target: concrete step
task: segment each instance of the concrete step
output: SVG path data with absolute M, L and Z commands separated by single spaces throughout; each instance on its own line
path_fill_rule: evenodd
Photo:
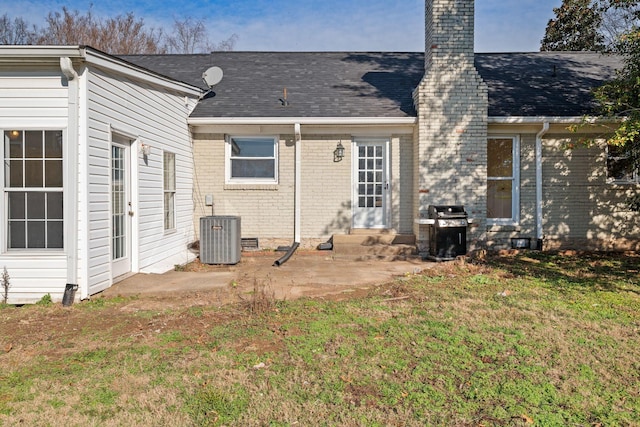
M 372 259 L 393 260 L 408 259 L 416 256 L 415 236 L 406 234 L 384 233 L 375 232 L 371 233 L 358 232 L 354 234 L 333 236 L 333 253 L 336 258 L 363 260 Z
M 358 232 L 346 235 L 339 234 L 333 235 L 333 243 L 334 247 L 344 245 L 358 245 L 362 246 L 383 245 L 415 245 L 415 237 L 413 234 L 377 233 L 375 234 Z

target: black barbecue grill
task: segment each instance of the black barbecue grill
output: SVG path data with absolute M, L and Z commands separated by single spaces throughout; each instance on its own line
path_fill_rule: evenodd
M 430 258 L 438 260 L 451 260 L 467 253 L 467 248 L 466 235 L 468 224 L 467 214 L 464 209 L 464 206 L 456 205 L 428 205 L 428 214 L 429 218 L 434 220 L 434 224 L 430 227 L 429 234 L 429 250 Z

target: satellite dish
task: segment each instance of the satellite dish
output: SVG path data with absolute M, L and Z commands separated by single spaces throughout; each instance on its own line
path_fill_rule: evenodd
M 210 89 L 217 84 L 222 80 L 223 76 L 223 71 L 220 67 L 214 66 L 208 69 L 203 73 L 202 77 L 205 83 Z

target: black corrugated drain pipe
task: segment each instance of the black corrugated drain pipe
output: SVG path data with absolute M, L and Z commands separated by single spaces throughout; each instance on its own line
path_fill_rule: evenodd
M 285 263 L 293 254 L 297 249 L 299 245 L 299 242 L 294 242 L 293 244 L 285 254 L 279 259 L 274 262 L 273 266 L 278 266 L 278 267 Z

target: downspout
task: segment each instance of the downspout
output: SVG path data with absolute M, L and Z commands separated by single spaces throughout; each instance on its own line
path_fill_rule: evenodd
M 78 223 L 77 219 L 78 213 L 77 201 L 78 193 L 78 148 L 79 140 L 78 136 L 79 126 L 79 82 L 78 75 L 73 66 L 72 60 L 68 57 L 60 57 L 60 67 L 63 74 L 68 79 L 68 96 L 67 155 L 68 161 L 66 161 L 67 180 L 64 194 L 68 194 L 67 200 L 71 201 L 65 212 L 66 236 L 65 246 L 67 257 L 67 281 L 62 302 L 64 306 L 71 306 L 75 297 L 75 292 L 78 288 L 77 274 L 78 264 Z
M 543 200 L 543 185 L 542 178 L 543 180 L 542 167 L 542 140 L 545 134 L 549 131 L 550 125 L 548 121 L 545 121 L 541 130 L 536 135 L 535 157 L 536 171 L 536 250 L 542 250 L 543 244 L 543 209 L 542 204 Z
M 301 128 L 300 123 L 294 123 L 295 145 L 295 161 L 294 208 L 294 242 L 285 255 L 274 262 L 273 266 L 280 266 L 286 262 L 293 254 L 297 249 L 300 243 L 301 237 Z

